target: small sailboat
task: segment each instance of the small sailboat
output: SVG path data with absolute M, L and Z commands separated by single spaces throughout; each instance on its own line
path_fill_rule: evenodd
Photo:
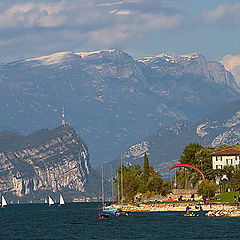
M 46 204 L 48 203 L 46 197 L 44 200 L 45 205 Z
M 112 187 L 112 205 L 108 206 L 104 206 L 103 208 L 103 212 L 107 213 L 108 214 L 115 214 L 117 211 L 117 209 L 113 207 L 114 201 L 114 196 L 113 181 L 113 174 L 112 165 L 110 165 L 111 167 L 111 171 Z
M 58 206 L 64 205 L 65 203 L 64 199 L 62 195 L 60 195 L 59 198 L 59 205 Z
M 53 199 L 49 196 L 48 199 L 48 205 L 50 206 L 54 204 L 55 203 Z
M 6 205 L 7 207 L 7 202 L 5 198 L 2 196 L 1 199 L 1 206 L 3 209 Z
M 121 176 L 120 174 L 121 188 L 121 209 L 119 209 L 115 212 L 115 216 L 117 217 L 122 216 L 128 216 L 130 215 L 130 211 L 126 211 L 122 210 L 123 208 L 123 202 L 125 198 L 124 195 L 124 191 L 123 186 L 124 188 L 123 179 L 123 167 L 122 154 L 121 157 L 121 170 L 120 172 Z M 120 199 L 120 186 L 118 186 L 118 202 Z

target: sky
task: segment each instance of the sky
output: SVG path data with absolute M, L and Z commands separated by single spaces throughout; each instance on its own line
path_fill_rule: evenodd
M 209 60 L 221 61 L 228 69 L 240 76 L 240 0 L 234 0 L 59 0 L 55 1 L 37 0 L 33 1 L 21 0 L 10 1 L 4 0 L 0 2 L 0 63 L 41 56 L 61 51 L 76 52 L 118 48 L 135 57 L 152 56 L 164 53 L 169 53 L 174 55 L 187 54 L 194 52 L 202 54 Z

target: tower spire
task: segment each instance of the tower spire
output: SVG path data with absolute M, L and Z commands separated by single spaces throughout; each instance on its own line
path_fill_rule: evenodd
M 65 125 L 65 120 L 64 117 L 65 119 L 64 110 L 64 106 L 62 106 L 62 125 Z

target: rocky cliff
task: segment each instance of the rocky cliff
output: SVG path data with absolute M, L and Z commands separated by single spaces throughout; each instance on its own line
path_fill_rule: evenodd
M 26 195 L 35 191 L 46 191 L 56 193 L 60 191 L 71 191 L 84 192 L 88 174 L 90 173 L 90 169 L 88 149 L 82 140 L 77 135 L 74 129 L 68 125 L 64 125 L 49 131 L 51 130 L 44 129 L 33 133 L 27 136 L 26 137 L 14 134 L 8 131 L 0 131 L 0 191 L 2 194 L 10 192 L 19 197 Z

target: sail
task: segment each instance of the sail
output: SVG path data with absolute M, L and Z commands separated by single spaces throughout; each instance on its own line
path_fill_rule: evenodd
M 60 195 L 59 200 L 59 205 L 64 205 L 65 203 L 64 199 L 62 195 Z
M 49 202 L 48 200 L 49 206 L 54 204 L 54 203 L 53 199 L 49 196 L 48 198 Z
M 44 202 L 45 203 L 47 203 L 47 199 L 45 197 Z
M 6 199 L 2 196 L 1 200 L 2 202 L 1 206 L 3 207 L 8 205 L 7 204 Z

